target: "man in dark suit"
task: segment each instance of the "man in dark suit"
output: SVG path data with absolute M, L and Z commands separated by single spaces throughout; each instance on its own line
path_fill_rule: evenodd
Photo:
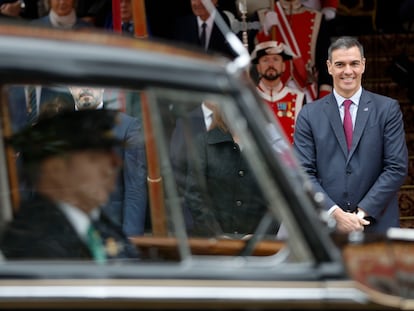
M 27 127 L 6 140 L 15 150 L 20 152 L 24 166 L 34 185 L 35 195 L 23 203 L 2 236 L 0 246 L 5 258 L 55 259 L 93 259 L 99 263 L 104 263 L 108 260 L 120 258 L 138 258 L 137 250 L 128 240 L 119 227 L 101 212 L 99 207 L 105 203 L 114 187 L 121 160 L 113 148 L 121 145 L 123 141 L 115 137 L 112 132 L 117 116 L 117 111 L 99 110 L 86 110 L 84 111 L 65 111 L 49 117 L 43 116 L 36 124 Z
M 119 3 L 120 9 L 121 29 L 123 34 L 127 35 L 134 36 L 135 33 L 134 26 L 132 6 L 131 0 L 120 0 L 120 5 Z M 106 19 L 105 28 L 114 31 L 113 17 L 112 13 L 111 11 Z
M 73 103 L 70 93 L 65 89 L 57 87 L 36 85 L 24 86 L 17 85 L 10 87 L 8 97 L 11 121 L 13 131 L 16 131 L 24 127 L 29 123 L 35 122 L 39 113 L 42 109 L 43 105 L 54 100 L 55 98 L 60 97 L 60 100 L 66 102 L 66 104 Z M 32 88 L 34 93 L 34 103 L 30 102 L 29 88 Z M 31 109 L 31 104 L 35 105 L 35 111 L 32 116 Z
M 216 15 L 219 14 L 229 26 L 230 22 L 228 18 L 220 9 L 216 8 L 213 14 L 210 14 L 208 10 L 204 6 L 201 0 L 191 0 L 191 6 L 193 14 L 181 17 L 177 19 L 174 35 L 175 40 L 195 45 L 200 47 L 207 51 L 216 52 L 221 53 L 232 58 L 236 56 L 236 55 L 217 26 L 214 22 Z M 216 7 L 218 0 L 212 0 L 212 2 Z M 203 28 L 205 29 L 205 33 L 203 35 Z
M 111 194 L 109 202 L 104 206 L 104 210 L 112 220 L 122 226 L 124 231 L 127 236 L 136 236 L 144 233 L 147 204 L 147 172 L 145 148 L 140 124 L 137 119 L 121 112 L 119 114 L 119 121 L 114 128 L 114 132 L 117 138 L 125 142 L 126 147 L 118 149 L 119 154 L 123 161 L 123 165 L 120 173 L 118 177 L 115 190 Z M 79 110 L 96 109 L 104 109 L 103 96 L 104 90 L 100 88 L 82 87 L 71 87 L 70 90 L 75 102 L 75 109 Z
M 336 221 L 338 230 L 345 233 L 364 230 L 368 232 L 382 233 L 391 227 L 399 227 L 399 211 L 397 194 L 406 177 L 408 168 L 408 156 L 401 110 L 396 100 L 370 92 L 362 88 L 361 82 L 365 67 L 365 61 L 363 47 L 356 39 L 349 37 L 341 37 L 332 43 L 328 51 L 327 68 L 334 81 L 334 92 L 325 97 L 303 107 L 298 116 L 294 136 L 294 148 L 304 169 L 308 174 L 316 191 L 325 194 L 324 207 Z M 349 112 L 346 107 L 350 103 Z

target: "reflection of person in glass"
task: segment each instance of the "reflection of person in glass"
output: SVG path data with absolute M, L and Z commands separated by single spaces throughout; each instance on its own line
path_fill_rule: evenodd
M 121 112 L 119 114 L 119 120 L 114 129 L 115 136 L 122 140 L 127 144 L 127 148 L 120 148 L 118 150 L 123 161 L 123 165 L 117 181 L 116 187 L 104 209 L 107 214 L 117 223 L 122 226 L 125 233 L 129 236 L 133 236 L 142 235 L 144 232 L 147 203 L 147 177 L 145 148 L 141 131 L 141 127 L 139 121 L 135 118 Z M 77 86 L 71 86 L 70 90 L 75 102 L 75 110 L 100 109 L 105 109 L 103 99 L 104 89 L 100 88 Z
M 114 148 L 124 143 L 115 137 L 112 131 L 116 121 L 117 112 L 101 110 L 97 111 L 70 111 L 62 112 L 50 117 L 42 117 L 33 127 L 27 127 L 7 140 L 21 155 L 25 171 L 29 174 L 34 186 L 34 195 L 23 203 L 12 222 L 6 228 L 0 247 L 6 258 L 59 259 L 93 259 L 101 263 L 113 258 L 136 258 L 138 254 L 136 248 L 130 244 L 120 228 L 100 211 L 99 207 L 105 204 L 114 188 L 118 171 L 122 163 Z
M 206 101 L 205 103 L 213 112 L 213 121 L 208 131 L 198 136 L 196 144 L 198 158 L 190 162 L 185 193 L 185 205 L 191 212 L 194 222 L 193 235 L 214 236 L 232 236 L 241 237 L 253 233 L 266 211 L 266 205 L 257 186 L 255 178 L 251 172 L 242 152 L 243 147 L 240 145 L 238 137 L 232 134 L 222 118 L 217 104 Z

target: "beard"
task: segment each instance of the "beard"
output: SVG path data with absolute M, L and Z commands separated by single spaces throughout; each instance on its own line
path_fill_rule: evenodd
M 88 99 L 84 100 L 82 99 L 78 101 L 77 104 L 78 109 L 91 109 L 96 107 L 100 104 L 96 101 L 92 101 Z
M 262 78 L 269 81 L 274 81 L 281 77 L 282 73 L 283 72 L 279 72 L 275 69 L 273 68 L 269 68 L 262 74 Z
M 86 109 L 93 109 L 97 107 L 100 103 L 99 99 L 95 97 L 93 93 L 86 91 L 85 91 L 81 93 L 77 99 L 76 104 L 76 105 L 79 110 Z

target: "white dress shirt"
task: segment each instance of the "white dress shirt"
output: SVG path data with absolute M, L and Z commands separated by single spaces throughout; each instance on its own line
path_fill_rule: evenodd
M 214 23 L 214 22 L 216 11 L 213 11 L 213 12 L 209 17 L 208 19 L 204 21 L 199 17 L 197 15 L 197 20 L 199 32 L 199 37 L 201 36 L 202 28 L 202 24 L 205 23 L 206 23 L 206 44 L 205 49 L 206 47 L 206 50 L 209 45 L 211 35 Z
M 350 112 L 352 120 L 353 126 L 354 128 L 358 108 L 360 99 L 362 92 L 362 87 L 359 88 L 359 89 L 354 95 L 349 98 L 345 98 L 338 94 L 335 90 L 334 88 L 333 92 L 334 96 L 338 105 L 339 110 L 342 122 L 343 122 L 344 116 L 344 106 L 343 104 L 344 100 L 348 99 L 352 101 L 352 103 L 350 106 Z
M 99 209 L 93 210 L 89 216 L 86 213 L 70 204 L 62 202 L 58 203 L 58 207 L 65 215 L 80 238 L 87 243 L 88 230 L 91 224 L 91 218 L 96 219 L 99 217 Z
M 213 112 L 213 111 L 206 106 L 203 101 L 201 106 L 204 118 L 204 122 L 207 130 L 208 130 L 212 122 Z

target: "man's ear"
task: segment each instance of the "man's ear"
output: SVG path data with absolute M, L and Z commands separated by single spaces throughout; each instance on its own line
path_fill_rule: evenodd
M 332 74 L 331 69 L 331 63 L 328 59 L 326 62 L 327 68 L 328 73 L 331 74 Z
M 362 61 L 363 68 L 362 73 L 366 72 L 365 71 L 366 65 L 366 58 L 363 58 Z

